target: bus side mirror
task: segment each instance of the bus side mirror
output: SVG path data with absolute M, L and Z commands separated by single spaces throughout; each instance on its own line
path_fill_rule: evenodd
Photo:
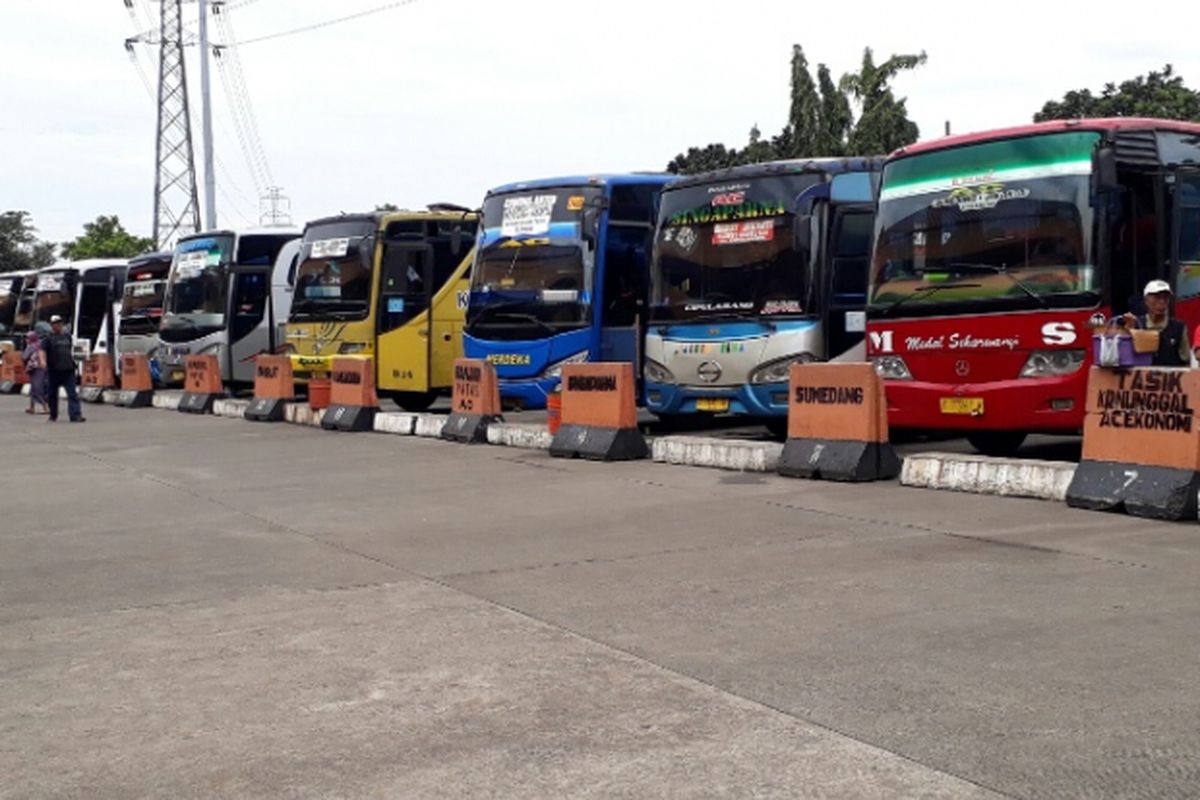
M 1093 160 L 1094 190 L 1096 194 L 1110 193 L 1119 188 L 1116 157 L 1115 151 L 1109 147 L 1102 147 L 1097 150 Z

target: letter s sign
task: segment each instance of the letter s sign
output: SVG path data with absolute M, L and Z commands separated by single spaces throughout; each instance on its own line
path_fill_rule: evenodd
M 1070 322 L 1050 322 L 1042 326 L 1041 331 L 1043 342 L 1050 345 L 1069 345 L 1073 343 L 1077 340 L 1077 335 L 1074 324 Z
M 887 330 L 885 331 L 870 331 L 869 336 L 873 350 L 882 353 L 892 353 L 894 345 L 893 343 L 894 331 Z

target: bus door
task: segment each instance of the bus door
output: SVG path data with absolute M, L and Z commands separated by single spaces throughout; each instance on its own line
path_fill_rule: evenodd
M 231 278 L 230 304 L 228 312 L 228 332 L 229 340 L 228 357 L 223 376 L 226 381 L 241 383 L 252 383 L 254 379 L 254 356 L 264 352 L 270 352 L 270 333 L 267 317 L 271 277 L 270 268 L 262 269 L 241 269 L 233 271 Z
M 430 388 L 430 362 L 432 354 L 432 328 L 430 302 L 434 291 L 433 248 L 424 241 L 401 241 L 384 241 L 377 312 L 377 386 L 392 392 L 426 394 Z
M 863 341 L 865 332 L 865 315 L 870 249 L 875 213 L 873 205 L 834 205 L 827 251 L 827 272 L 825 282 L 824 322 L 825 326 L 826 359 L 835 360 Z
M 654 211 L 658 195 L 657 187 L 649 185 L 614 186 L 609 207 L 603 255 L 599 305 L 595 310 L 601 316 L 600 361 L 632 362 L 635 374 L 640 375 L 641 348 L 649 296 L 649 266 L 654 224 Z
M 1173 196 L 1171 250 L 1171 262 L 1175 271 L 1175 293 L 1177 300 L 1176 315 L 1186 321 L 1191 335 L 1191 328 L 1200 322 L 1200 167 L 1190 166 L 1176 169 L 1173 185 Z M 1191 346 L 1196 347 L 1197 342 L 1193 341 Z

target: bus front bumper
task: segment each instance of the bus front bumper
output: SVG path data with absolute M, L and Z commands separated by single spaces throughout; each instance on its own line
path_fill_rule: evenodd
M 885 381 L 885 387 L 889 426 L 895 428 L 954 431 L 966 433 L 977 431 L 1018 431 L 1071 434 L 1082 430 L 1085 408 L 1087 371 L 1086 367 L 1068 376 L 1032 379 L 1019 379 L 971 384 L 954 384 L 913 381 Z
M 760 417 L 786 417 L 788 408 L 788 387 L 786 383 L 754 385 L 745 384 L 736 387 L 712 388 L 673 384 L 660 384 L 647 381 L 645 385 L 646 409 L 657 414 L 731 413 L 737 415 Z
M 547 404 L 547 395 L 553 392 L 559 384 L 559 378 L 550 378 L 540 377 L 535 379 L 519 380 L 506 380 L 501 377 L 498 381 L 502 405 L 507 406 L 518 406 L 522 409 L 545 409 Z

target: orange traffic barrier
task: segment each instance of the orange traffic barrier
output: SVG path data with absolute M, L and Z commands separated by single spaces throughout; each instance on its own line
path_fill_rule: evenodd
M 179 412 L 201 414 L 211 413 L 213 402 L 224 394 L 224 388 L 220 372 L 220 364 L 217 355 L 193 355 L 186 358 L 185 365 L 184 391 L 178 408 Z
M 99 403 L 102 399 L 104 390 L 116 387 L 116 381 L 112 356 L 106 353 L 94 353 L 83 362 L 81 387 L 79 391 L 79 399 L 86 402 Z
M 1089 373 L 1082 456 L 1067 491 L 1066 501 L 1073 507 L 1111 511 L 1124 511 L 1132 515 L 1171 520 L 1197 520 L 1197 493 L 1200 489 L 1200 426 L 1196 425 L 1195 410 L 1200 403 L 1200 370 L 1151 367 L 1121 370 L 1093 367 Z
M 20 392 L 22 386 L 29 382 L 24 366 L 22 354 L 12 350 L 7 350 L 0 353 L 0 393 L 9 394 Z
M 900 463 L 888 440 L 887 412 L 883 383 L 870 363 L 810 364 L 792 364 L 789 380 L 788 437 L 779 461 L 778 472 L 786 476 L 845 481 L 867 481 L 893 478 L 900 473 Z
M 291 360 L 289 356 L 260 354 L 255 359 L 254 399 L 244 413 L 244 417 L 249 420 L 271 422 L 283 420 L 285 415 L 285 404 L 294 400 L 295 386 Z
M 551 455 L 561 457 L 580 457 L 603 461 L 641 459 L 649 456 L 649 449 L 637 425 L 635 398 L 635 381 L 633 364 L 626 362 L 573 364 L 564 366 L 561 383 L 561 423 L 553 438 L 550 449 Z
M 331 376 L 330 406 L 325 410 L 321 423 L 322 428 L 329 430 L 356 431 L 368 431 L 373 429 L 374 417 L 378 410 L 378 402 L 375 386 L 374 360 L 370 356 L 362 357 L 340 356 L 334 358 Z
M 130 408 L 145 407 L 151 405 L 153 393 L 153 386 L 147 358 L 144 354 L 127 354 L 121 356 L 121 374 L 120 378 L 121 388 L 116 394 L 113 404 Z
M 487 428 L 493 422 L 502 420 L 498 382 L 493 364 L 484 360 L 459 358 L 455 360 L 453 369 L 452 410 L 442 430 L 441 438 L 462 443 L 481 443 L 487 441 Z

